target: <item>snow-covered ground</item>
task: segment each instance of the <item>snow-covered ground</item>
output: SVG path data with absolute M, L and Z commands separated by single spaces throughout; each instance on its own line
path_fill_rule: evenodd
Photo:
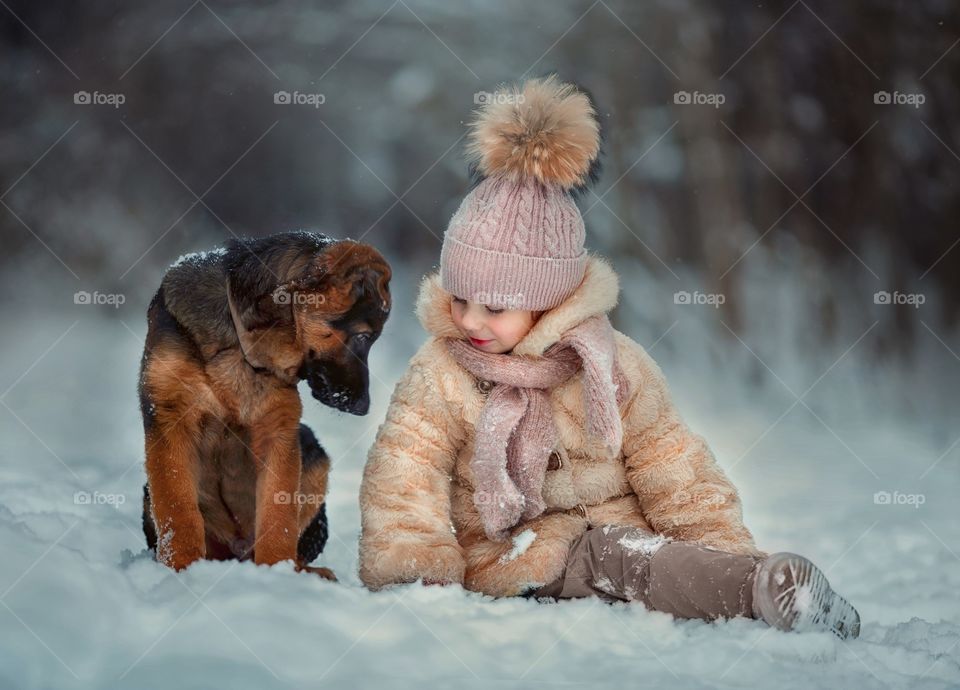
M 700 347 L 696 323 L 680 321 L 662 337 L 640 323 L 627 331 L 661 360 L 686 419 L 708 442 L 742 492 L 746 520 L 764 549 L 802 552 L 824 568 L 834 586 L 857 606 L 863 618 L 862 638 L 844 643 L 827 634 L 784 634 L 743 618 L 709 625 L 591 599 L 554 604 L 492 599 L 454 587 L 405 586 L 370 594 L 357 579 L 358 490 L 365 453 L 384 414 L 390 390 L 422 335 L 409 310 L 409 289 L 372 355 L 374 405 L 364 419 L 337 414 L 306 397 L 306 416 L 334 461 L 329 509 L 332 537 L 319 563 L 333 568 L 341 580 L 335 584 L 285 568 L 258 568 L 252 564 L 200 562 L 179 576 L 158 565 L 146 554 L 140 526 L 142 435 L 134 385 L 145 327 L 142 311 L 122 308 L 120 320 L 100 316 L 110 307 L 42 318 L 19 315 L 19 328 L 0 333 L 4 358 L 0 395 L 0 688 L 319 687 L 461 688 L 516 687 L 960 687 L 960 523 L 956 497 L 960 491 L 954 410 L 945 410 L 942 425 L 907 422 L 881 395 L 837 403 L 836 392 L 853 389 L 864 374 L 855 350 L 844 356 L 799 404 L 796 400 L 824 369 L 755 390 L 730 383 L 740 376 L 736 368 L 686 366 L 672 346 L 681 341 Z M 826 361 L 827 366 L 844 352 L 841 346 Z

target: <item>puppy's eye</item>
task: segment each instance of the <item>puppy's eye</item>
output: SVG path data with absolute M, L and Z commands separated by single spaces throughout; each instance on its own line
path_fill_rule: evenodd
M 353 340 L 359 343 L 364 344 L 371 342 L 373 338 L 373 334 L 369 332 L 365 332 L 361 333 L 357 333 L 352 336 Z

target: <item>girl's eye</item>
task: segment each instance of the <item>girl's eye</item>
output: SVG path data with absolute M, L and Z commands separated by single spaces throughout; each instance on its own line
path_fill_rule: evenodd
M 499 314 L 503 312 L 504 311 L 501 307 L 501 309 L 495 309 L 488 307 L 487 308 L 488 312 L 494 314 Z
M 467 300 L 456 297 L 453 297 L 453 302 L 460 304 L 465 304 Z

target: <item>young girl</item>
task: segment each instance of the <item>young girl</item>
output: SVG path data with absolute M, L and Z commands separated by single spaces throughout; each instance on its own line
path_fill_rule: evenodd
M 702 438 L 690 432 L 673 405 L 661 370 L 641 347 L 611 326 L 607 314 L 618 301 L 618 277 L 606 262 L 584 252 L 584 223 L 572 196 L 596 176 L 600 146 L 599 123 L 589 97 L 552 76 L 495 94 L 472 125 L 468 153 L 479 179 L 450 222 L 443 243 L 439 272 L 422 281 L 416 313 L 431 337 L 418 351 L 396 388 L 366 464 L 361 491 L 360 578 L 371 590 L 401 582 L 454 583 L 488 595 L 563 598 L 598 596 L 610 601 L 639 601 L 648 608 L 685 618 L 752 617 L 784 630 L 830 630 L 842 637 L 859 635 L 859 616 L 853 607 L 831 589 L 823 573 L 806 558 L 791 553 L 762 553 L 742 521 L 740 498 Z

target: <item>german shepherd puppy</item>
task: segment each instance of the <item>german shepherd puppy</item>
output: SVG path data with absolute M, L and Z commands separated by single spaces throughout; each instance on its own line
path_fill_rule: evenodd
M 147 542 L 159 561 L 179 571 L 199 559 L 252 558 L 258 565 L 293 560 L 298 568 L 336 579 L 329 569 L 308 567 L 324 547 L 327 536 L 325 505 L 329 459 L 309 428 L 300 422 L 302 407 L 296 384 L 306 379 L 314 399 L 350 414 L 365 415 L 370 407 L 367 355 L 390 313 L 390 268 L 383 256 L 369 245 L 307 232 L 291 232 L 258 239 L 230 241 L 225 248 L 187 256 L 168 269 L 148 309 L 148 331 L 141 365 L 139 395 L 145 433 L 147 484 L 144 489 L 143 524 Z

